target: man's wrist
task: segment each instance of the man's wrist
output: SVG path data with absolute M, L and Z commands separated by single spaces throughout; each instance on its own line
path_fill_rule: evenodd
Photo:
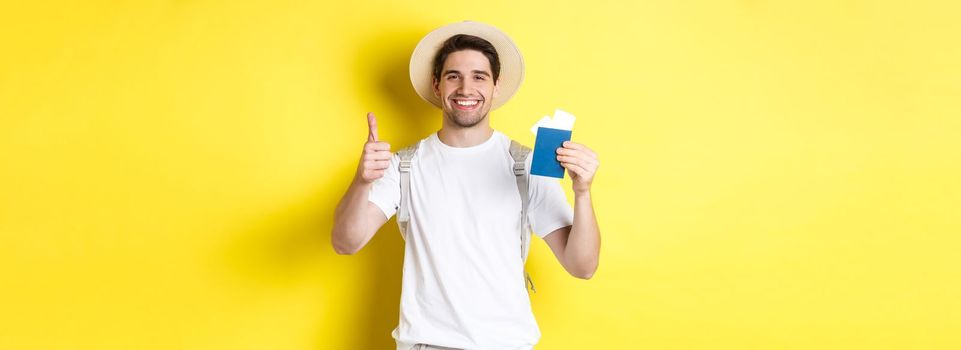
M 580 190 L 574 191 L 574 195 L 575 199 L 590 199 L 590 189 L 586 189 L 588 190 Z
M 372 185 L 374 181 L 367 182 L 362 177 L 358 175 L 359 176 L 355 176 L 352 182 L 352 186 L 363 189 L 368 189 L 373 186 Z

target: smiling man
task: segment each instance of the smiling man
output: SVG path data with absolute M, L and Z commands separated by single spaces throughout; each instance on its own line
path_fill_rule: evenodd
M 471 49 L 459 51 L 447 52 L 463 47 L 489 49 L 481 39 L 473 36 L 459 35 L 448 41 L 436 59 L 434 76 L 439 78 L 433 80 L 434 95 L 440 97 L 444 105 L 444 117 L 458 129 L 470 129 L 486 119 L 491 107 L 486 101 L 490 101 L 497 92 L 496 78 L 493 72 L 500 69 L 489 68 L 491 60 L 487 56 L 494 57 L 492 51 L 482 52 Z
M 415 48 L 410 65 L 411 81 L 419 95 L 442 110 L 442 129 L 396 153 L 391 153 L 389 144 L 379 140 L 375 115 L 368 113 L 369 135 L 354 179 L 336 210 L 331 245 L 339 254 L 352 254 L 360 250 L 394 213 L 406 241 L 399 323 L 392 333 L 399 349 L 532 349 L 541 335 L 533 315 L 526 287 L 524 268 L 531 233 L 544 239 L 562 266 L 573 276 L 589 280 L 598 267 L 600 235 L 591 201 L 590 188 L 599 163 L 595 152 L 583 145 L 569 141 L 557 150 L 557 157 L 572 179 L 575 201 L 571 208 L 557 179 L 529 175 L 531 160 L 529 150 L 490 127 L 490 111 L 504 104 L 515 93 L 523 78 L 523 60 L 510 38 L 490 25 L 467 21 L 442 27 L 428 34 Z

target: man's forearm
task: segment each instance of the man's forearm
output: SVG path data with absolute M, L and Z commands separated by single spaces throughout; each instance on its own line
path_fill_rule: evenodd
M 368 206 L 368 196 L 372 184 L 354 180 L 351 184 L 344 196 L 339 203 L 335 211 L 334 225 L 332 231 L 332 244 L 336 252 L 343 254 L 351 254 L 357 251 L 363 244 L 366 241 L 369 228 L 367 227 L 368 223 L 364 215 L 366 207 Z
M 600 239 L 600 234 L 591 199 L 591 195 L 589 191 L 579 193 L 575 192 L 574 211 L 574 220 L 565 250 L 565 257 L 569 266 L 576 276 L 583 278 L 590 278 L 597 269 L 599 257 Z

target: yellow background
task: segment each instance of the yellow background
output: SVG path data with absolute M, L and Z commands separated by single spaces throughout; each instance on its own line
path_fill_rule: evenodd
M 337 256 L 328 243 L 333 209 L 353 175 L 366 135 L 365 112 L 377 112 L 381 138 L 399 148 L 439 128 L 439 113 L 414 95 L 406 75 L 409 53 L 422 35 L 443 24 L 470 18 L 500 27 L 517 41 L 528 65 L 526 80 L 514 100 L 492 114 L 493 127 L 530 145 L 529 125 L 559 107 L 579 116 L 573 138 L 596 149 L 602 162 L 593 190 L 603 238 L 600 270 L 589 282 L 567 276 L 542 241 L 536 239 L 529 264 L 540 291 L 531 299 L 544 336 L 537 349 L 961 349 L 961 105 L 961 10 L 953 1 L 597 1 L 562 4 L 551 1 L 430 2 L 182 1 L 5 2 L 0 16 L 0 349 L 389 349 L 397 320 L 403 243 L 392 219 L 357 256 Z

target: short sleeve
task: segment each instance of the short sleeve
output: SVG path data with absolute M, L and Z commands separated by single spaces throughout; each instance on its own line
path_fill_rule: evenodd
M 398 167 L 399 161 L 399 155 L 396 153 L 391 157 L 389 166 L 386 170 L 383 177 L 374 181 L 368 196 L 369 201 L 373 203 L 381 209 L 387 219 L 389 219 L 397 212 L 400 200 L 400 176 Z
M 556 230 L 573 224 L 573 210 L 567 199 L 559 179 L 534 175 L 529 175 L 530 193 L 529 216 L 534 234 L 542 238 Z M 530 170 L 531 156 L 526 164 Z

